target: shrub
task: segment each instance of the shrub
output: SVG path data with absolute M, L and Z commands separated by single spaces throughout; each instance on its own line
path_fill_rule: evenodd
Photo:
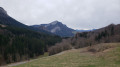
M 60 43 L 58 43 L 54 46 L 50 47 L 48 51 L 49 53 L 49 55 L 53 55 L 59 53 L 63 51 L 68 50 L 72 48 L 71 44 L 67 41 L 69 40 L 64 40 Z

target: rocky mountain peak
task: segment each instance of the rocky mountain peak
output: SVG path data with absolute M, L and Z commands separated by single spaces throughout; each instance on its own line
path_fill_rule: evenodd
M 46 30 L 47 30 L 47 31 L 60 36 L 63 37 L 70 37 L 74 35 L 73 32 L 75 30 L 68 27 L 64 24 L 62 22 L 56 21 L 54 21 L 48 24 L 34 25 L 32 26 L 35 27 Z M 41 27 L 42 27 L 43 28 L 41 28 Z
M 56 20 L 56 21 L 51 22 L 50 25 L 62 24 L 62 23 Z

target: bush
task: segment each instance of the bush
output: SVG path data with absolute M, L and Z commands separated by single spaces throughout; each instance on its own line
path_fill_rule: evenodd
M 50 47 L 48 51 L 49 53 L 49 55 L 53 55 L 59 53 L 63 51 L 68 50 L 72 48 L 71 44 L 67 41 L 69 40 L 64 40 L 60 43 L 58 43 L 54 46 Z

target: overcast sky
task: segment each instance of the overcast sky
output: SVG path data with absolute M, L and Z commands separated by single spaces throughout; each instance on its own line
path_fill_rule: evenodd
M 25 24 L 29 25 L 40 24 L 49 23 L 53 21 L 57 20 L 65 24 L 69 27 L 76 29 L 85 29 L 100 28 L 108 25 L 112 23 L 119 24 L 120 24 L 120 0 L 0 0 L 0 6 L 4 8 L 10 16 L 11 16 L 17 20 Z

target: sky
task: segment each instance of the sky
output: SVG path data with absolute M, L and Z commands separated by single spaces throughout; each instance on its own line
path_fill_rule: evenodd
M 44 24 L 50 23 L 51 22 L 57 20 L 61 22 L 71 28 L 76 29 L 96 29 L 107 26 L 108 25 L 112 23 L 116 24 L 120 24 L 120 0 L 0 0 L 0 7 L 2 7 L 6 10 L 9 15 L 22 23 L 26 24 L 27 25 Z

